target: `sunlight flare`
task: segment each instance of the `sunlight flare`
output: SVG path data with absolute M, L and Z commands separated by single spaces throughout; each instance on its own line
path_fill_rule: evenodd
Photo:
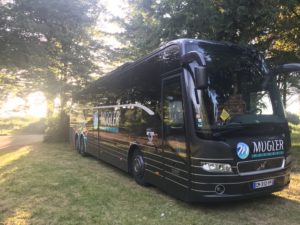
M 11 224 L 26 225 L 31 224 L 27 221 L 30 219 L 31 215 L 31 213 L 25 210 L 21 209 L 16 209 L 14 214 L 8 218 L 7 219 L 4 223 L 5 224 Z
M 24 98 L 19 97 L 12 94 L 8 95 L 6 102 L 3 104 L 0 110 L 0 117 L 8 118 L 9 117 L 23 117 L 28 116 L 37 117 L 39 118 L 46 117 L 47 111 L 47 103 L 46 98 L 43 92 L 37 91 L 39 92 L 34 92 L 29 94 L 29 95 Z
M 6 154 L 2 155 L 0 155 L 0 169 L 5 167 L 9 165 L 15 161 L 20 159 L 20 158 L 25 156 L 29 154 L 30 153 L 32 149 L 29 147 L 23 147 L 13 152 L 10 152 Z

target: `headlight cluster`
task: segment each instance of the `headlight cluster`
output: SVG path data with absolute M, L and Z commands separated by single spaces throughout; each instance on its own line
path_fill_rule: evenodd
M 232 173 L 232 169 L 230 164 L 221 163 L 207 162 L 202 162 L 201 165 L 202 169 L 208 172 L 212 172 L 227 173 Z
M 286 165 L 287 165 L 293 161 L 292 157 L 293 156 L 289 155 L 286 157 L 285 164 Z

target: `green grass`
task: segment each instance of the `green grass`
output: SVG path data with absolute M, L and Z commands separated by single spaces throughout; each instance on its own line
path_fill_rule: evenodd
M 293 125 L 289 124 L 291 125 L 289 125 L 292 133 L 292 145 L 294 149 L 299 149 L 300 152 L 300 125 L 297 126 Z
M 184 225 L 201 224 L 257 224 L 266 225 L 299 224 L 300 218 L 300 171 L 298 162 L 300 162 L 299 134 L 300 128 L 296 126 L 293 130 L 293 152 L 296 163 L 294 167 L 289 188 L 282 191 L 266 197 L 230 203 L 214 204 L 188 204 L 171 197 L 154 187 L 143 188 L 137 185 L 129 175 L 106 164 L 89 157 L 84 158 L 79 155 L 66 144 L 41 144 L 8 150 L 0 150 L 0 224 L 101 224 L 105 225 L 158 224 Z

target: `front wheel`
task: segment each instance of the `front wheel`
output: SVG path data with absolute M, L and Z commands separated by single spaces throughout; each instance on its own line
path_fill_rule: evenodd
M 135 180 L 139 185 L 143 186 L 147 186 L 148 184 L 145 180 L 145 176 L 144 178 L 145 172 L 145 166 L 144 159 L 142 153 L 138 150 L 136 150 L 133 155 L 132 160 L 132 170 L 133 176 Z

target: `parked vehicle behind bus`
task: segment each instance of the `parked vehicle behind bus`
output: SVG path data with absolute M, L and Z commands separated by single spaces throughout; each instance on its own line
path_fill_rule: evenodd
M 71 139 L 78 152 L 83 155 L 90 154 L 123 170 L 132 174 L 136 182 L 141 185 L 152 184 L 182 200 L 189 201 L 216 201 L 238 199 L 263 195 L 282 190 L 290 181 L 291 162 L 290 151 L 291 142 L 289 130 L 279 91 L 275 79 L 276 73 L 280 72 L 300 70 L 299 64 L 288 64 L 271 69 L 260 54 L 248 48 L 242 48 L 232 44 L 190 39 L 180 39 L 168 43 L 150 54 L 132 63 L 127 63 L 91 84 L 88 88 L 78 94 L 72 108 L 71 119 Z

